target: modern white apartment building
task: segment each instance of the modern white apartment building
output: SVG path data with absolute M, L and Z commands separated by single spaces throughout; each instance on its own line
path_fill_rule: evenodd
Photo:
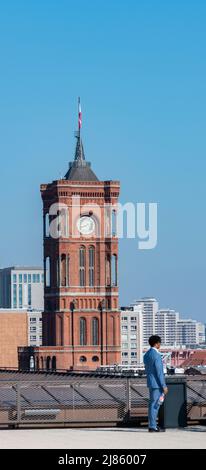
M 158 311 L 159 307 L 158 301 L 155 298 L 145 297 L 144 298 L 136 300 L 134 304 L 132 305 L 136 306 L 140 305 L 142 308 L 142 316 L 143 338 L 143 344 L 144 346 L 148 346 L 148 340 L 151 335 L 155 334 L 156 330 L 156 315 Z
M 122 361 L 122 365 L 130 365 L 135 366 L 143 363 L 143 334 L 142 311 L 142 305 L 137 305 L 130 307 L 121 307 L 121 339 Z
M 34 310 L 32 311 L 29 310 L 27 313 L 28 315 L 28 345 L 31 346 L 42 346 L 42 312 Z
M 43 268 L 39 267 L 26 267 L 15 266 L 11 267 L 0 269 L 0 308 L 4 308 L 21 309 L 21 308 L 43 310 L 44 300 L 44 279 Z
M 195 320 L 189 319 L 179 319 L 177 322 L 177 342 L 180 346 L 184 345 L 189 347 L 190 346 L 197 345 L 205 341 L 204 332 L 204 325 L 199 322 Z
M 205 334 L 205 325 L 202 323 L 198 322 L 197 328 L 198 344 L 205 344 L 206 337 Z
M 179 313 L 171 309 L 159 309 L 158 301 L 154 298 L 144 297 L 132 304 L 132 308 L 140 305 L 142 308 L 142 326 L 143 346 L 145 350 L 148 346 L 148 340 L 151 335 L 156 334 L 160 336 L 162 341 L 162 346 L 174 348 L 175 347 L 180 347 L 200 345 L 205 343 L 205 325 L 202 323 L 195 320 L 187 319 L 181 319 Z
M 179 319 L 179 313 L 173 310 L 169 309 L 161 309 L 156 313 L 155 318 L 155 333 L 161 337 L 162 342 L 162 346 L 176 346 L 177 344 L 177 322 Z

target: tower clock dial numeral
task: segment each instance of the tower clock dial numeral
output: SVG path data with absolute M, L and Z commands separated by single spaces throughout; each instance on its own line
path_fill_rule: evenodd
M 95 223 L 92 217 L 87 216 L 83 216 L 78 219 L 77 224 L 78 231 L 83 235 L 90 235 L 94 232 L 95 228 Z

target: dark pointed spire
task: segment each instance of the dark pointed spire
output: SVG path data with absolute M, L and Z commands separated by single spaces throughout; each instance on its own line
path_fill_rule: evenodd
M 85 158 L 83 145 L 81 137 L 82 117 L 80 98 L 78 98 L 78 130 L 75 135 L 77 139 L 75 154 L 74 161 L 69 163 L 69 169 L 65 175 L 65 179 L 69 180 L 82 181 L 98 181 L 98 179 L 94 173 L 91 168 L 91 162 L 86 162 Z
M 76 146 L 75 156 L 74 160 L 76 161 L 80 161 L 85 160 L 84 150 L 83 145 L 80 134 L 79 130 L 76 134 L 77 141 Z
M 81 137 L 82 117 L 82 116 L 80 97 L 78 99 L 78 130 L 75 136 L 77 139 L 76 149 L 75 154 L 75 161 L 78 161 L 85 160 L 84 151 L 82 142 Z

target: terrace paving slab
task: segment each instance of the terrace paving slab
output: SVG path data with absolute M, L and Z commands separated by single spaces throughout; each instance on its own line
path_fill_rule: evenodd
M 19 429 L 15 430 L 5 429 L 0 429 L 0 449 L 81 449 L 173 449 L 206 449 L 206 426 L 191 426 L 184 429 L 170 429 L 163 433 L 148 433 L 147 429 L 137 428 L 123 428 L 119 427 L 97 428 L 82 428 L 52 429 Z

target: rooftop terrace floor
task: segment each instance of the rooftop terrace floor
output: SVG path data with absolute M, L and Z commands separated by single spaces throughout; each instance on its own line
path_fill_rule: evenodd
M 85 428 L 77 429 L 73 428 L 61 429 L 20 429 L 16 430 L 0 429 L 0 449 L 28 449 L 39 449 L 43 448 L 50 449 L 139 449 L 206 449 L 206 427 L 200 426 L 191 426 L 184 429 L 173 429 L 168 430 L 164 433 L 148 433 L 147 429 L 133 428 Z

